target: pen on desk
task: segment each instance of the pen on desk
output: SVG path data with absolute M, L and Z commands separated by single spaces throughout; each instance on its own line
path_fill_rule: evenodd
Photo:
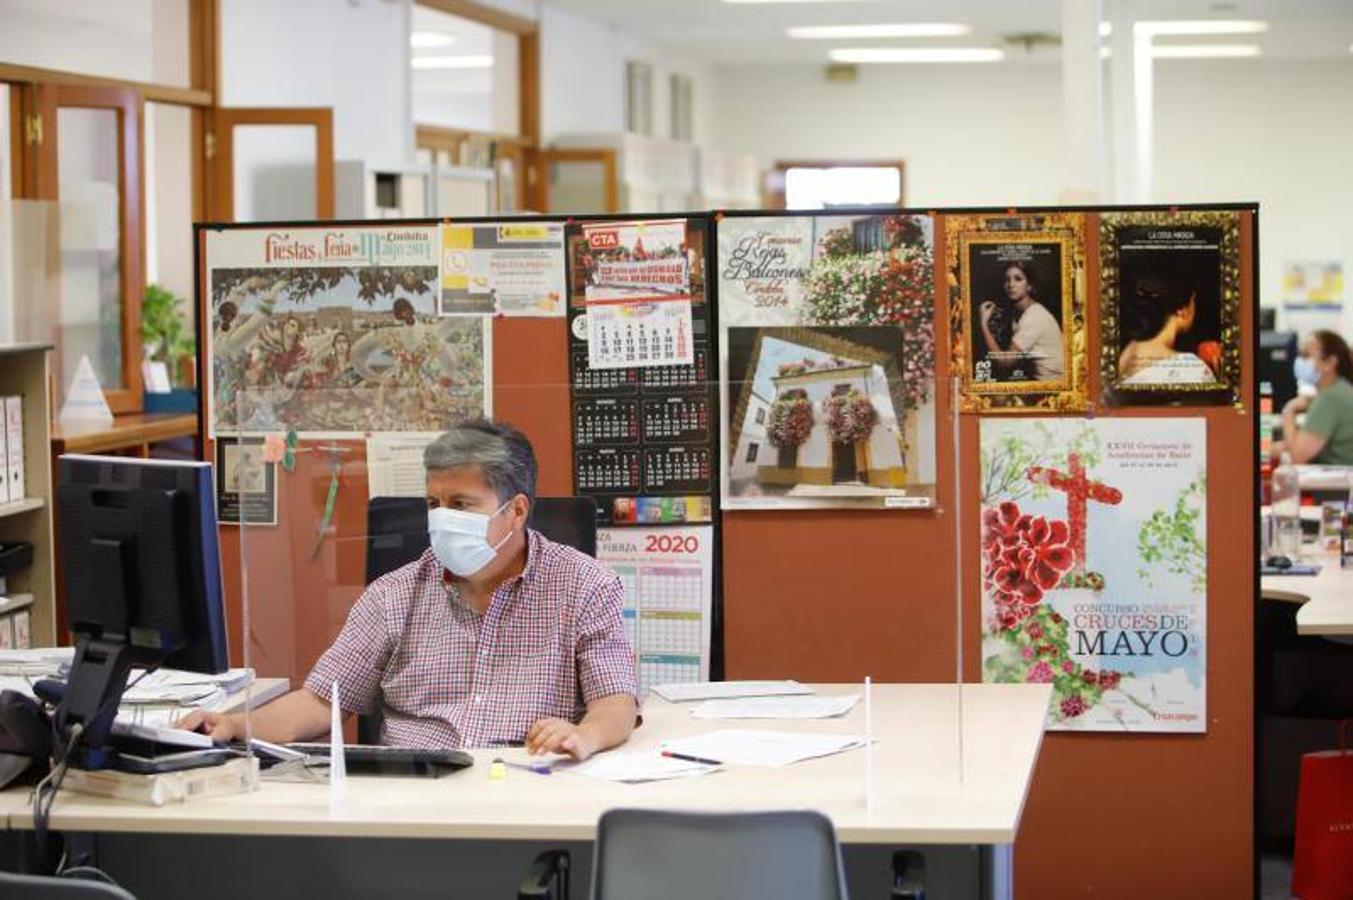
M 660 753 L 665 757 L 707 765 L 716 766 L 723 765 L 720 761 L 665 750 Z
M 520 769 L 543 775 L 551 775 L 553 770 L 550 766 L 542 764 L 530 764 L 503 760 L 500 758 L 496 758 L 493 763 L 498 763 L 510 768 Z

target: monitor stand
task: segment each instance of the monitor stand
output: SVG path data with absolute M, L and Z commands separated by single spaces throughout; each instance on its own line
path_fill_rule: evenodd
M 126 642 L 80 637 L 62 697 L 55 712 L 55 724 L 59 742 L 70 742 L 70 728 L 78 724 L 82 731 L 70 754 L 70 766 L 85 769 L 97 769 L 109 766 L 111 751 L 106 745 L 110 728 L 117 713 L 133 661 L 133 650 Z

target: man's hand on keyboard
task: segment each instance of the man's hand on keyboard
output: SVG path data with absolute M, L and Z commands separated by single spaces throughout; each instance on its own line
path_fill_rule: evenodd
M 225 743 L 244 739 L 245 733 L 244 724 L 240 716 L 197 710 L 174 723 L 174 727 L 206 734 L 216 742 Z

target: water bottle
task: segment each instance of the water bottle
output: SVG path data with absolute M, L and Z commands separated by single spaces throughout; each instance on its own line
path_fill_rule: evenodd
M 1300 494 L 1297 469 L 1291 461 L 1289 453 L 1283 452 L 1279 466 L 1273 471 L 1271 483 L 1271 509 L 1274 522 L 1275 541 L 1271 553 L 1278 556 L 1284 556 L 1294 562 L 1299 558 L 1301 543 Z

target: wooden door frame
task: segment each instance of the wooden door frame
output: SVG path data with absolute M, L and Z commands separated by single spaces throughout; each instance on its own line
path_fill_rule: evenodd
M 29 155 L 22 168 L 23 196 L 56 202 L 60 197 L 59 183 L 57 111 L 61 108 L 102 109 L 116 113 L 118 132 L 117 153 L 119 208 L 119 273 L 122 362 L 121 371 L 123 387 L 104 387 L 104 393 L 112 413 L 139 412 L 143 407 L 141 364 L 140 308 L 145 285 L 144 182 L 144 101 L 136 89 L 125 86 L 85 84 L 45 83 L 24 86 L 20 91 L 24 116 L 36 115 L 40 130 L 38 153 Z M 53 366 L 53 375 L 58 385 L 64 379 L 59 360 Z
M 535 193 L 541 202 L 540 211 L 549 213 L 550 190 L 548 172 L 550 166 L 557 163 L 600 163 L 603 168 L 603 209 L 598 211 L 602 213 L 619 213 L 619 190 L 617 152 L 614 148 L 541 148 L 534 153 L 535 163 L 540 173 Z
M 837 168 L 841 167 L 862 168 L 896 168 L 899 173 L 899 197 L 896 205 L 904 208 L 906 204 L 906 168 L 905 161 L 898 159 L 892 160 L 777 160 L 766 174 L 763 189 L 763 201 L 765 208 L 773 210 L 786 210 L 785 175 L 789 168 Z
M 219 222 L 234 222 L 233 171 L 233 128 L 240 125 L 313 127 L 315 131 L 316 165 L 316 219 L 334 219 L 335 209 L 333 117 L 332 108 L 245 108 L 215 107 L 212 111 L 206 143 L 206 152 L 210 173 L 205 192 L 207 219 Z

